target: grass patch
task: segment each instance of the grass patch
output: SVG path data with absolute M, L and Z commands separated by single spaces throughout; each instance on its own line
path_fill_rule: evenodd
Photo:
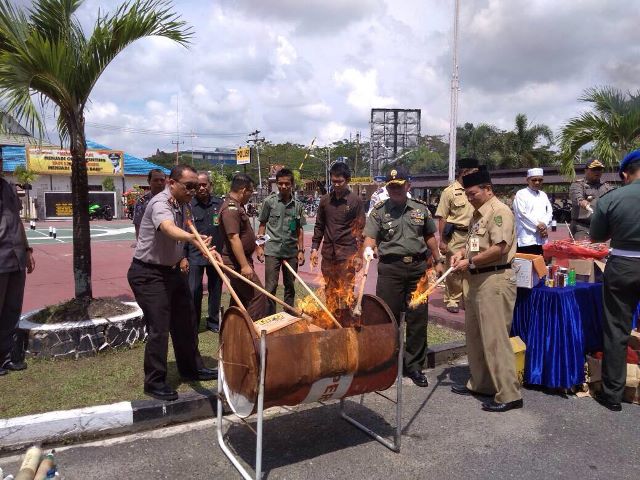
M 103 352 L 93 357 L 86 357 L 76 360 L 71 359 L 55 360 L 29 359 L 27 370 L 14 372 L 0 378 L 0 418 L 8 418 L 50 411 L 70 409 L 117 402 L 150 398 L 143 394 L 143 366 L 144 344 L 137 344 L 133 347 Z M 168 383 L 182 393 L 215 389 L 216 382 L 186 382 L 179 377 L 172 348 L 170 341 L 168 360 Z M 217 362 L 218 335 L 203 329 L 206 318 L 206 298 L 203 304 L 203 317 L 201 321 L 199 340 L 199 346 L 206 367 L 215 367 Z M 451 342 L 464 339 L 464 334 L 441 326 L 430 324 L 428 328 L 428 345 Z M 228 305 L 229 295 L 224 292 L 222 300 L 222 305 Z M 303 295 L 301 287 L 297 291 L 298 295 Z M 282 299 L 282 290 L 276 294 Z

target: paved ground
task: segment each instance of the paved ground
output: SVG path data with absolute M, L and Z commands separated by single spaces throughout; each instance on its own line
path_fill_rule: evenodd
M 448 479 L 537 479 L 541 478 L 594 479 L 604 478 L 629 479 L 638 477 L 638 406 L 624 404 L 623 413 L 616 414 L 604 409 L 589 398 L 566 398 L 528 390 L 524 390 L 525 408 L 503 414 L 491 414 L 480 411 L 480 402 L 477 398 L 456 396 L 450 392 L 451 379 L 462 382 L 468 374 L 466 366 L 446 366 L 429 372 L 433 386 L 423 390 L 405 382 L 402 449 L 400 454 L 391 452 L 339 418 L 336 403 L 325 406 L 314 405 L 295 413 L 276 416 L 265 421 L 265 477 L 269 479 L 414 479 L 419 478 Z M 240 478 L 217 446 L 213 420 L 201 422 L 98 442 L 59 448 L 57 458 L 66 480 L 130 479 L 227 479 Z M 363 406 L 349 402 L 358 418 L 387 434 L 391 434 L 392 405 L 375 395 L 368 395 Z M 233 425 L 227 435 L 231 444 L 245 462 L 254 462 L 254 437 L 243 425 Z M 19 467 L 19 459 L 14 456 L 0 458 L 0 466 L 13 472 Z

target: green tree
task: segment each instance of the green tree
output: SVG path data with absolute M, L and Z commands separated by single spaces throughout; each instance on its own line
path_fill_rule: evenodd
M 210 179 L 212 186 L 212 193 L 217 196 L 221 196 L 225 195 L 229 192 L 230 188 L 230 182 L 225 175 L 217 171 L 210 171 Z
M 574 165 L 580 150 L 592 143 L 592 154 L 608 167 L 612 167 L 618 163 L 624 154 L 640 146 L 640 89 L 634 93 L 625 93 L 618 89 L 611 87 L 588 88 L 578 100 L 591 104 L 592 110 L 570 119 L 562 129 L 558 139 L 561 151 L 560 157 L 562 172 L 571 176 L 575 175 Z
M 9 113 L 40 138 L 45 129 L 36 104 L 38 100 L 44 105 L 53 104 L 57 114 L 57 128 L 63 143 L 68 144 L 72 158 L 71 180 L 73 209 L 73 266 L 76 298 L 92 297 L 90 234 L 88 211 L 88 188 L 86 158 L 85 109 L 93 88 L 106 68 L 120 52 L 136 40 L 153 35 L 165 37 L 186 46 L 192 33 L 171 9 L 171 4 L 163 0 L 132 0 L 121 5 L 111 15 L 100 12 L 90 36 L 86 36 L 75 14 L 83 2 L 79 0 L 34 0 L 29 8 L 14 6 L 10 0 L 0 0 L 0 97 Z
M 549 164 L 549 158 L 552 154 L 549 149 L 553 142 L 553 134 L 550 128 L 543 124 L 529 124 L 526 114 L 518 113 L 515 119 L 515 127 L 513 131 L 505 133 L 502 140 L 503 150 L 503 154 L 508 161 L 510 167 L 532 167 Z
M 103 180 L 102 185 L 103 191 L 108 191 L 112 192 L 115 191 L 115 185 L 112 177 L 107 177 Z
M 30 191 L 32 187 L 32 183 L 38 178 L 38 174 L 35 171 L 27 169 L 24 165 L 20 165 L 15 168 L 14 173 L 18 181 L 22 186 L 26 193 L 27 203 L 27 207 L 25 217 L 26 221 L 30 219 Z

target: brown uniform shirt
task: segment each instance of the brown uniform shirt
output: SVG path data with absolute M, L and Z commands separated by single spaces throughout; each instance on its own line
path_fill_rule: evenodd
M 463 247 L 466 236 L 466 230 L 471 220 L 474 210 L 473 206 L 469 203 L 465 193 L 464 187 L 456 180 L 453 183 L 443 190 L 435 215 L 435 217 L 443 218 L 447 223 L 455 224 L 456 229 L 447 242 L 450 251 L 453 253 Z
M 244 253 L 249 263 L 252 263 L 252 256 L 256 247 L 255 240 L 256 240 L 255 233 L 251 225 L 249 217 L 243 205 L 228 197 L 223 203 L 220 209 L 220 231 L 223 241 L 222 256 L 225 264 L 232 265 L 239 268 L 239 264 L 234 255 L 231 247 L 231 243 L 227 237 L 231 234 L 238 234 L 243 247 Z
M 472 261 L 474 256 L 487 250 L 492 246 L 506 241 L 507 247 L 507 252 L 496 261 L 488 264 L 481 264 L 478 268 L 489 266 L 509 264 L 515 256 L 517 244 L 516 240 L 514 216 L 510 208 L 495 197 L 493 197 L 478 209 L 474 211 L 469 228 L 469 232 L 467 242 L 467 257 Z M 478 246 L 477 251 L 472 251 L 475 243 Z
M 334 262 L 340 262 L 348 259 L 357 253 L 362 236 L 362 232 L 365 222 L 365 211 L 361 200 L 351 191 L 341 198 L 337 198 L 334 192 L 325 195 L 321 198 L 317 214 L 312 243 L 312 249 L 318 249 L 322 242 L 322 249 L 321 254 L 323 259 Z

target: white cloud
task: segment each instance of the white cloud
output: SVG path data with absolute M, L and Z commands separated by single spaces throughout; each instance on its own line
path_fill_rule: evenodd
M 378 74 L 376 69 L 371 69 L 365 72 L 362 72 L 353 68 L 348 68 L 340 72 L 335 72 L 334 77 L 336 82 L 336 86 L 340 88 L 345 87 L 348 91 L 347 102 L 356 108 L 366 110 L 372 108 L 383 108 L 392 105 L 396 100 L 392 97 L 387 97 L 379 95 L 377 78 Z

